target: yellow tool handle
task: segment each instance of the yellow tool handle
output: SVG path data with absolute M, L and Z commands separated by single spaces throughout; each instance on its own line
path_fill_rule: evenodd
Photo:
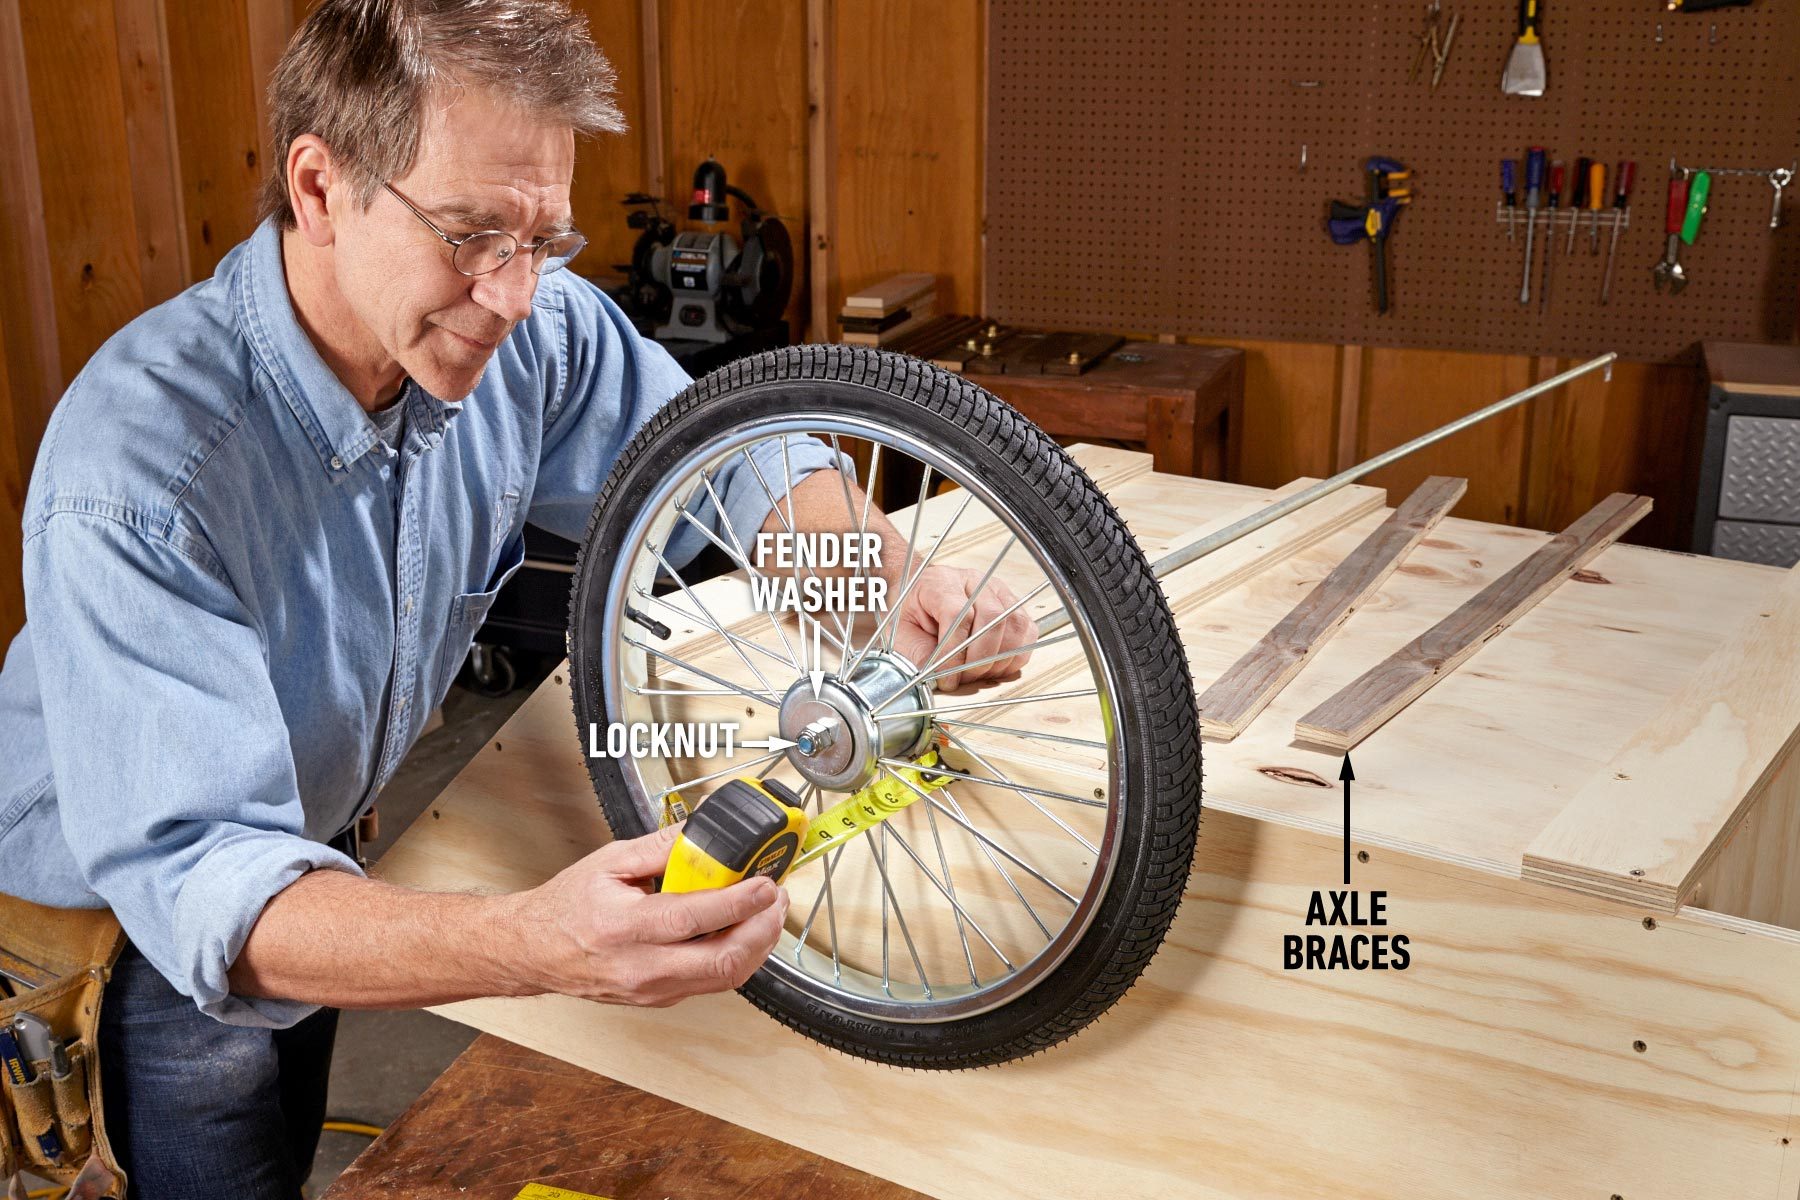
M 1600 210 L 1604 205 L 1605 195 L 1606 169 L 1603 163 L 1596 161 L 1590 166 L 1589 175 L 1588 200 L 1590 210 Z
M 1521 0 L 1520 31 L 1518 41 L 1525 44 L 1536 44 L 1540 39 L 1537 31 L 1538 13 L 1538 0 Z

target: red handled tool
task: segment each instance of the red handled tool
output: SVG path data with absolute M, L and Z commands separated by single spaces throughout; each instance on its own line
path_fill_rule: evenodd
M 1565 176 L 1565 165 L 1559 162 L 1552 165 L 1550 169 L 1547 204 L 1548 235 L 1546 241 L 1542 282 L 1538 302 L 1540 314 L 1546 310 L 1553 268 L 1556 225 L 1556 212 L 1558 208 Z
M 1634 182 L 1636 166 L 1635 161 L 1626 160 L 1619 162 L 1614 185 L 1612 229 L 1600 303 L 1604 305 L 1608 304 L 1620 229 L 1628 213 L 1629 197 Z
M 1656 290 L 1661 292 L 1670 284 L 1678 257 L 1682 224 L 1688 202 L 1689 180 L 1685 175 L 1678 174 L 1671 177 L 1668 188 L 1665 229 L 1667 239 L 1664 257 L 1651 269 Z

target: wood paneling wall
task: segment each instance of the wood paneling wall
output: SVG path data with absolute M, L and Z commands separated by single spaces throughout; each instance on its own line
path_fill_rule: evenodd
M 844 294 L 900 269 L 937 272 L 948 308 L 981 309 L 982 169 L 986 83 L 985 6 L 971 0 L 748 0 L 725 6 L 690 0 L 574 0 L 616 68 L 628 133 L 581 147 L 574 196 L 577 221 L 593 242 L 582 269 L 599 273 L 628 260 L 633 240 L 620 199 L 629 190 L 659 194 L 682 223 L 693 168 L 708 154 L 789 226 L 802 267 L 788 315 L 798 331 L 823 339 Z M 23 622 L 18 536 L 24 490 L 44 423 L 62 388 L 99 344 L 129 318 L 210 273 L 222 254 L 254 228 L 256 187 L 269 159 L 264 80 L 309 0 L 0 0 L 0 273 L 0 304 L 0 643 Z M 1691 439 L 1702 384 L 1697 369 L 1622 365 L 1609 386 L 1592 378 L 1394 467 L 1374 481 L 1401 490 L 1429 473 L 1467 473 L 1472 483 L 1460 515 L 1558 528 L 1612 489 L 1650 492 L 1659 507 L 1634 538 L 1679 546 Z M 1249 343 L 1244 482 L 1268 486 L 1333 470 L 1569 365 L 1555 360 L 1272 342 Z

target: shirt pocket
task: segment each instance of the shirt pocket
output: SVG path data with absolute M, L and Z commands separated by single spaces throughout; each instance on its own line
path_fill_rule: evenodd
M 470 648 L 475 634 L 488 615 L 499 592 L 523 564 L 525 556 L 524 538 L 520 534 L 508 541 L 501 551 L 499 565 L 483 591 L 462 594 L 455 597 L 450 607 L 449 621 L 438 667 L 438 685 L 436 693 L 441 702 Z

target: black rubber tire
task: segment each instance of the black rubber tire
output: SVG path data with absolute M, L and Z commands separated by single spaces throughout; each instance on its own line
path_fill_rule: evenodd
M 1120 998 L 1144 970 L 1164 938 L 1182 896 L 1195 846 L 1201 799 L 1201 745 L 1191 677 L 1171 613 L 1147 562 L 1110 502 L 1066 453 L 1017 411 L 968 380 L 904 355 L 838 346 L 806 346 L 765 353 L 730 364 L 693 383 L 647 423 L 622 453 L 596 503 L 579 556 L 571 592 L 570 643 L 574 716 L 582 745 L 589 725 L 609 720 L 600 674 L 603 602 L 631 520 L 672 465 L 728 423 L 807 411 L 862 415 L 923 439 L 985 482 L 1042 540 L 1074 587 L 1080 606 L 1117 673 L 1125 810 L 1115 871 L 1093 921 L 1068 957 L 1038 984 L 997 1010 L 937 1024 L 890 1022 L 847 1013 L 806 996 L 768 970 L 760 972 L 741 991 L 779 1021 L 829 1046 L 863 1058 L 912 1068 L 963 1068 L 994 1064 L 1047 1049 L 1079 1032 Z M 634 837 L 652 830 L 627 797 L 620 761 L 604 757 L 587 759 L 600 804 L 616 837 Z

